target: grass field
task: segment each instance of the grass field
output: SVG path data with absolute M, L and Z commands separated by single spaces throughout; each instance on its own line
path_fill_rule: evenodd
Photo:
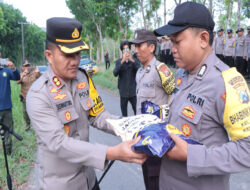
M 22 108 L 22 104 L 19 100 L 20 89 L 20 85 L 17 85 L 14 80 L 11 82 L 12 96 L 12 101 L 13 107 L 12 109 L 14 121 L 14 131 L 23 137 L 23 141 L 19 141 L 12 135 L 13 146 L 13 150 L 11 156 L 8 156 L 8 162 L 10 173 L 12 180 L 13 189 L 20 189 L 27 180 L 31 167 L 33 167 L 34 159 L 35 159 L 36 145 L 35 135 L 32 129 L 31 131 L 25 132 L 25 127 L 26 129 L 25 123 L 23 119 Z M 6 185 L 6 171 L 4 161 L 3 151 L 2 144 L 2 140 L 0 143 L 0 189 L 4 190 L 8 189 Z

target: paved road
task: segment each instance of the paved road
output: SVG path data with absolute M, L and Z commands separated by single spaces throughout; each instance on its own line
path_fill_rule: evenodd
M 101 190 L 144 190 L 145 188 L 143 183 L 143 179 L 140 165 L 129 163 L 123 163 L 119 161 L 115 161 L 115 162 L 103 180 L 100 185 Z M 248 173 L 233 174 L 230 179 L 231 190 L 250 190 L 250 172 L 246 172 Z M 119 138 L 113 136 L 93 128 L 91 128 L 90 133 L 90 141 L 94 143 L 100 143 L 110 145 L 114 145 L 120 142 Z M 98 89 L 99 93 L 100 93 L 105 105 L 106 109 L 111 113 L 117 115 L 121 115 L 119 104 L 119 98 L 111 95 L 111 94 L 99 88 Z M 24 190 L 36 190 L 37 184 L 37 166 L 31 172 L 28 183 L 28 187 L 22 189 Z M 98 180 L 102 173 L 97 170 L 97 174 Z M 129 106 L 129 115 L 132 115 L 132 110 Z

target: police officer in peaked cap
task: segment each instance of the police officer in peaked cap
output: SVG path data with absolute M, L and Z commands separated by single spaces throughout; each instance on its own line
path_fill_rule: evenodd
M 230 68 L 219 59 L 212 50 L 214 22 L 209 11 L 204 5 L 193 2 L 186 2 L 177 6 L 174 12 L 174 18 L 166 25 L 155 30 L 156 35 L 169 35 L 173 43 L 172 52 L 178 68 L 175 79 L 176 81 L 176 88 L 172 97 L 169 103 L 170 109 L 168 122 L 182 131 L 184 135 L 201 143 L 202 144 L 196 145 L 189 144 L 174 134 L 170 135 L 176 145 L 162 159 L 160 177 L 160 190 L 180 190 L 184 189 L 193 190 L 229 190 L 229 178 L 231 173 L 249 171 L 250 169 L 250 116 L 249 112 L 250 108 L 249 91 L 246 82 L 243 77 L 234 67 Z
M 81 58 L 80 51 L 89 47 L 82 41 L 81 36 L 82 25 L 77 21 L 71 18 L 55 17 L 47 20 L 47 37 L 45 55 L 50 64 L 44 74 L 33 84 L 28 93 L 27 98 L 27 110 L 37 137 L 38 150 L 37 153 L 39 173 L 39 184 L 37 189 L 44 190 L 91 190 L 96 182 L 96 178 L 94 168 L 102 170 L 106 167 L 108 160 L 118 160 L 142 164 L 146 159 L 146 155 L 132 151 L 131 146 L 139 141 L 139 139 L 135 139 L 131 141 L 124 142 L 115 146 L 109 147 L 105 145 L 97 144 L 93 144 L 89 142 L 89 124 L 108 133 L 114 134 L 113 130 L 105 120 L 111 118 L 115 119 L 119 117 L 109 114 L 105 109 L 102 100 L 95 87 L 92 80 L 84 70 L 79 70 L 78 67 Z

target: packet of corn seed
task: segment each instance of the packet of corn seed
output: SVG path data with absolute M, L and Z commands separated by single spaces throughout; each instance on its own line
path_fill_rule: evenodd
M 167 118 L 169 113 L 169 106 L 167 104 L 161 105 L 157 105 L 149 101 L 145 101 L 141 103 L 141 113 L 144 114 L 150 114 L 155 115 L 159 118 L 163 120 Z
M 185 136 L 182 132 L 172 125 L 168 124 L 168 122 L 161 122 L 159 123 L 155 123 L 143 128 L 134 135 L 133 138 L 135 138 L 139 136 L 141 136 L 141 138 L 139 142 L 135 145 L 132 148 L 136 151 L 145 153 L 150 156 L 154 156 L 161 157 L 174 147 L 175 143 L 174 142 L 169 135 L 170 133 L 174 133 L 175 134 L 190 144 L 200 144 L 200 143 L 196 141 Z

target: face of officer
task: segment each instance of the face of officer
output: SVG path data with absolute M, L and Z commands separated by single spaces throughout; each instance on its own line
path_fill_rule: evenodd
M 148 65 L 154 56 L 155 45 L 153 44 L 148 45 L 148 42 L 142 42 L 144 43 L 136 44 L 135 45 L 135 52 L 137 56 L 137 57 L 141 63 L 145 66 Z
M 232 33 L 228 33 L 228 37 L 231 38 L 232 38 Z
M 51 47 L 46 50 L 45 49 L 45 54 L 50 64 L 52 69 L 55 74 L 66 82 L 74 78 L 76 78 L 76 75 L 78 70 L 78 66 L 80 62 L 80 58 L 81 58 L 80 52 L 78 52 L 71 54 L 66 54 L 61 51 L 60 50 L 58 47 L 53 44 L 52 43 Z
M 243 31 L 239 31 L 238 34 L 239 38 L 240 37 L 242 36 L 244 32 Z
M 178 67 L 186 69 L 188 71 L 192 71 L 198 69 L 199 67 L 207 56 L 211 52 L 211 48 L 209 44 L 209 35 L 207 31 L 202 30 L 198 32 L 195 29 L 189 28 L 176 34 L 170 36 L 171 40 L 173 44 L 172 51 L 174 58 L 175 61 Z

